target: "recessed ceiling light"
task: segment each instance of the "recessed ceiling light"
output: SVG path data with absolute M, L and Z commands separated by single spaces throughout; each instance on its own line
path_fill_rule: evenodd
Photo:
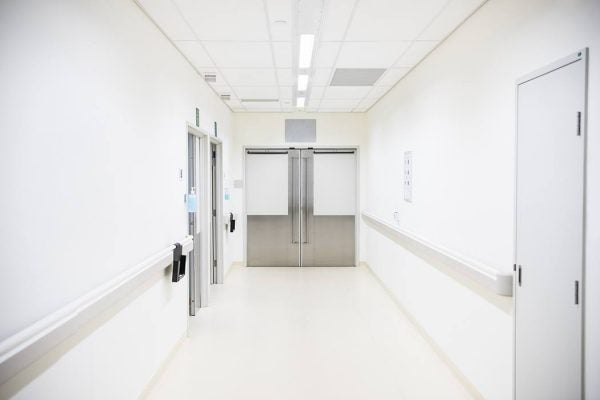
M 314 35 L 310 34 L 301 34 L 300 37 L 300 45 L 299 64 L 299 68 L 310 68 L 312 57 L 314 42 Z
M 305 97 L 298 97 L 297 99 L 296 106 L 300 108 L 303 108 L 305 105 Z
M 302 75 L 298 75 L 298 90 L 300 91 L 304 91 L 306 90 L 308 86 L 308 82 L 309 76 L 305 74 L 300 74 Z

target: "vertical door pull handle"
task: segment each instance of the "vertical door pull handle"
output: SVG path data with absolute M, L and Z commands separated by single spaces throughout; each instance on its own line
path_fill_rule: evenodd
M 575 281 L 575 305 L 578 305 L 579 303 L 579 281 Z
M 297 226 L 297 209 L 299 206 L 299 197 L 296 179 L 299 168 L 299 159 L 293 157 L 291 165 L 292 171 L 292 206 L 291 213 L 292 240 L 292 244 L 300 243 L 296 237 L 298 232 L 299 226 Z
M 304 223 L 303 228 L 304 235 L 304 239 L 303 243 L 308 245 L 309 241 L 308 216 L 308 168 L 307 163 L 308 165 L 308 157 L 303 162 L 303 204 L 302 206 Z
M 522 286 L 522 268 L 520 264 L 518 267 L 518 273 L 517 271 L 518 277 L 518 285 L 521 286 Z

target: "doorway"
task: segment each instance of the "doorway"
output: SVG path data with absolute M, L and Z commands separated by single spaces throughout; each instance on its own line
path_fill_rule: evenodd
M 189 277 L 189 314 L 194 316 L 197 308 L 208 306 L 211 284 L 223 283 L 223 241 L 224 229 L 222 213 L 222 146 L 221 141 L 196 127 L 188 126 L 188 230 L 194 241 L 194 249 L 190 260 Z
M 223 190 L 222 181 L 223 177 L 222 166 L 222 144 L 217 138 L 211 137 L 210 150 L 210 213 L 211 217 L 210 244 L 210 280 L 211 284 L 219 284 L 223 283 L 223 237 L 224 233 L 223 212 Z
M 245 161 L 246 181 L 246 266 L 302 266 L 307 267 L 356 266 L 357 164 L 356 149 L 323 149 L 311 148 L 267 149 L 246 149 Z
M 583 320 L 585 199 L 585 127 L 587 68 L 587 49 L 574 54 L 526 77 L 517 83 L 517 146 L 515 272 L 515 399 L 578 399 L 583 397 Z

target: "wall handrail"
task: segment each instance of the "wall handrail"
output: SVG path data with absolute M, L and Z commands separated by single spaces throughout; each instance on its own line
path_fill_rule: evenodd
M 453 251 L 434 244 L 409 231 L 393 225 L 393 224 L 382 219 L 369 212 L 363 211 L 362 214 L 363 219 L 380 229 L 382 229 L 396 237 L 403 239 L 407 239 L 424 247 L 450 262 L 455 270 L 477 282 L 486 288 L 501 296 L 512 296 L 513 278 L 512 274 L 503 273 L 491 267 L 461 255 Z
M 173 261 L 173 253 L 174 245 L 170 245 L 96 288 L 59 309 L 0 342 L 0 385 L 14 376 L 20 371 L 47 353 L 70 336 L 74 334 L 87 323 L 97 317 L 144 283 L 157 271 L 167 268 Z M 183 254 L 187 253 L 193 249 L 193 241 L 191 236 L 187 236 L 180 242 L 183 248 Z

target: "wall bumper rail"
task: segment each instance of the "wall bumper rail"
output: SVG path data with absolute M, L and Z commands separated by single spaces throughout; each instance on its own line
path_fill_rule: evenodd
M 150 279 L 158 272 L 168 267 L 174 263 L 174 255 L 175 245 L 170 245 L 100 286 L 22 330 L 0 342 L 0 385 L 12 378 L 19 372 L 43 356 L 55 347 L 81 329 L 85 324 L 90 322 L 121 300 L 125 298 Z M 182 254 L 188 254 L 193 248 L 193 241 L 190 235 L 180 242 Z
M 496 294 L 503 296 L 512 296 L 513 286 L 513 277 L 512 273 L 503 273 L 493 268 L 436 245 L 410 232 L 396 226 L 392 223 L 384 220 L 368 212 L 363 211 L 362 214 L 363 219 L 377 229 L 387 234 L 402 240 L 407 240 L 417 244 L 445 260 L 445 263 L 461 274 L 466 276 Z

